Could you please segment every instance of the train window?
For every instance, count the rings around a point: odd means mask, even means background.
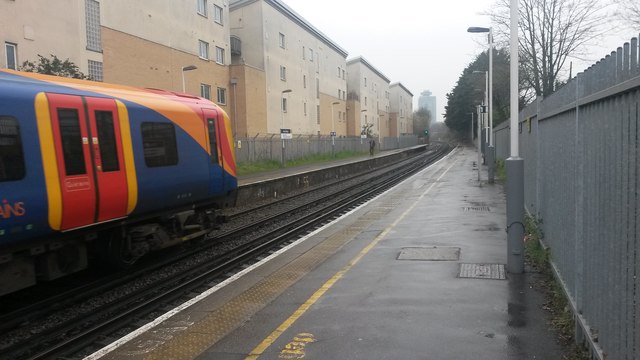
[[[102,171],[104,172],[119,171],[119,164],[114,125],[113,113],[110,111],[95,111],[95,115],[99,144],[100,155],[102,163]]]
[[[158,167],[176,165],[178,162],[178,156],[176,142],[175,129],[173,124],[168,123],[146,122],[141,124],[142,137],[144,152],[145,162],[148,167]]]
[[[86,174],[86,168],[83,147],[83,143],[78,113],[78,109],[71,109],[59,108],[58,113],[59,125],[65,165],[65,171],[67,176]]]
[[[215,119],[208,118],[208,123],[209,140],[210,144],[211,154],[212,163],[213,163],[217,164],[219,159],[218,156],[216,129],[215,123]]]
[[[0,116],[0,182],[20,180],[25,177],[25,165],[18,122],[15,118],[7,116]]]

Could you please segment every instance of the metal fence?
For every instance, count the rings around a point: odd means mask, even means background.
[[[369,153],[369,141],[373,139],[376,143],[375,151],[405,148],[420,144],[422,140],[413,135],[409,135],[398,137],[387,137],[380,140],[376,138],[344,137],[337,137],[333,140],[330,136],[305,136],[301,135],[284,141],[284,152],[286,161],[294,160],[311,156],[344,152],[354,152]],[[242,163],[266,161],[282,161],[283,143],[279,135],[259,135],[252,138],[238,139],[236,143],[236,160]]]
[[[525,205],[528,211],[540,218],[545,244],[550,247],[553,266],[569,297],[579,325],[578,337],[585,335],[598,358],[619,359],[640,359],[640,220],[640,174],[639,157],[640,78],[638,42],[636,37],[572,80],[552,95],[529,106],[520,113],[519,124],[520,153],[525,163]],[[509,129],[506,123],[494,129],[497,159],[506,159],[509,155]]]

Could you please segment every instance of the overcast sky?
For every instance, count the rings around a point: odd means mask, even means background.
[[[471,26],[487,27],[491,25],[488,17],[481,14],[495,4],[495,0],[455,0],[433,1],[397,0],[382,3],[365,0],[325,0],[321,1],[299,0],[281,0],[315,27],[348,52],[348,60],[361,55],[393,82],[400,82],[414,94],[414,109],[423,90],[430,90],[437,98],[437,120],[442,121],[446,99],[445,95],[452,90],[461,73],[479,53],[487,49],[486,35],[466,33],[467,28]],[[634,36],[630,33],[625,35],[616,34],[613,44],[599,49],[594,49],[594,60],[599,59]],[[574,65],[574,72],[584,70]]]

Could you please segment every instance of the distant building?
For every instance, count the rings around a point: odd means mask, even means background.
[[[348,111],[347,118],[347,134],[350,136],[359,136],[364,128],[369,128],[371,133],[378,138],[382,138],[389,135],[389,86],[390,80],[361,56],[347,61],[348,94],[347,107]]]
[[[230,7],[231,40],[234,45],[232,51],[231,80],[237,82],[238,111],[236,115],[239,125],[238,133],[243,136],[254,136],[258,134],[279,134],[281,128],[290,129],[294,135],[328,135],[334,130],[338,136],[346,135],[347,68],[346,61],[347,52],[309,23],[280,0],[231,0]]]
[[[413,95],[403,84],[398,82],[390,85],[390,123],[392,127],[391,136],[400,136],[413,133],[413,122],[412,114]]]
[[[421,94],[418,100],[418,109],[424,109],[428,110],[431,114],[431,120],[433,124],[437,121],[436,106],[436,97],[432,95],[432,91],[426,90],[421,93]]]

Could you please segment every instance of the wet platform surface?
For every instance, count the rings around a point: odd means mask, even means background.
[[[156,325],[122,340],[103,353],[105,358],[122,359],[464,359],[558,359],[561,350],[548,328],[540,294],[531,288],[532,274],[506,274],[505,197],[502,184],[478,184],[475,163],[478,155],[470,148],[457,148],[447,157],[382,195],[240,274],[202,295],[202,299],[159,319]]]

